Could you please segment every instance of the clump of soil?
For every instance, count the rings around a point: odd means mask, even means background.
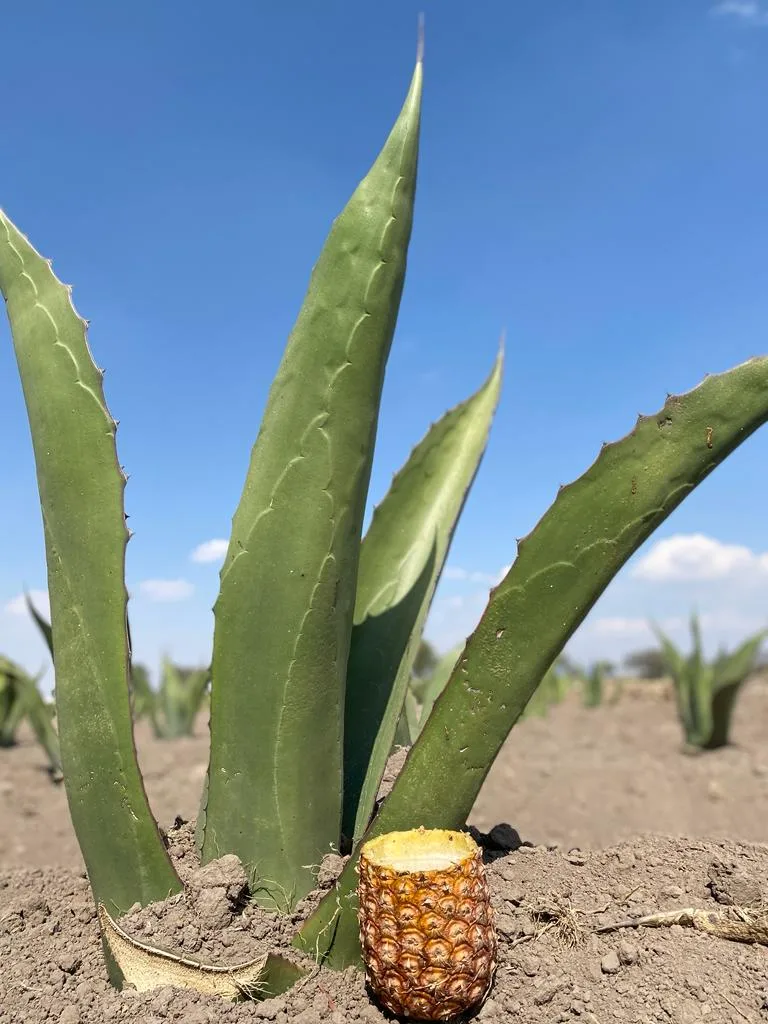
[[[764,1024],[768,1019],[768,950],[761,946],[741,945],[677,926],[667,929],[636,929],[604,934],[596,930],[620,919],[680,907],[720,908],[749,899],[756,906],[764,899],[764,881],[768,874],[768,846],[646,835],[599,852],[525,845],[507,824],[480,838],[487,850],[488,870],[500,942],[499,966],[493,988],[477,1019],[493,1024],[515,1020],[533,1024],[694,1024],[709,1021],[719,1024]],[[9,870],[0,875],[0,1018],[3,1024],[101,1024],[104,1020],[146,1024],[273,1021],[277,1024],[349,1024],[389,1020],[368,996],[361,972],[314,969],[285,996],[256,1003],[231,1003],[168,987],[142,994],[112,991],[106,980],[94,907],[84,874],[68,869]],[[122,922],[127,931],[146,942],[216,963],[242,961],[267,950],[286,950],[299,920],[322,895],[322,887],[289,917],[259,909],[249,898],[245,873],[237,858],[228,856],[201,869],[195,857],[189,826],[179,824],[168,833],[170,852],[188,888],[183,895],[127,915]],[[325,861],[318,876],[327,889],[343,864],[338,857]]]

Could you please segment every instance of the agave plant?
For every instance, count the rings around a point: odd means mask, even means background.
[[[692,614],[690,622],[692,649],[687,658],[657,625],[651,624],[658,639],[667,673],[672,678],[679,720],[688,746],[695,749],[708,750],[718,749],[728,744],[732,715],[738,695],[743,684],[756,668],[762,646],[768,634],[768,630],[763,630],[748,638],[731,654],[721,649],[712,662],[708,663],[704,655],[700,622],[697,614]]]
[[[155,690],[151,685],[146,667],[134,663],[131,667],[131,680],[134,699],[134,716],[136,720],[144,717],[148,718],[156,739],[173,739],[193,735],[196,721],[205,704],[210,677],[209,668],[181,668],[165,656],[161,663],[159,686]]]
[[[574,674],[581,684],[583,705],[589,708],[598,707],[603,703],[605,696],[605,686],[606,680],[613,670],[613,666],[609,661],[598,660],[586,668],[576,667]],[[620,683],[615,680],[611,699],[613,703],[620,695]]]
[[[522,718],[545,717],[552,706],[558,704],[566,697],[574,682],[573,676],[569,660],[563,656],[559,656],[546,671],[527,703],[521,716]]]
[[[388,797],[376,808],[377,791],[400,717],[426,617],[461,510],[482,457],[501,384],[501,354],[482,388],[431,426],[393,482],[361,538],[382,386],[403,287],[416,181],[422,75],[419,58],[402,110],[381,152],[329,232],[271,390],[232,527],[216,604],[211,673],[210,764],[197,824],[201,861],[235,853],[255,874],[254,898],[273,908],[279,891],[291,907],[315,885],[312,869],[331,848],[353,852],[335,888],[302,925],[294,943],[335,969],[360,962],[355,869],[361,845],[381,835],[415,828],[461,830],[499,749],[553,661],[616,572],[689,492],[768,417],[768,359],[754,359],[669,400],[659,414],[640,418],[628,438],[605,447],[586,474],[566,488],[527,538],[453,667]],[[115,449],[116,425],[105,403],[102,376],[87,348],[86,327],[48,263],[5,215],[0,215],[0,272],[33,440],[44,526],[56,667],[59,729],[70,812],[101,917],[164,898],[182,888],[149,808],[135,756],[128,692],[129,645],[126,629],[124,479]],[[279,975],[273,957],[261,967],[261,993],[289,983],[296,974]]]
[[[54,709],[44,698],[39,687],[39,677],[32,677],[19,666],[5,657],[0,656],[0,747],[9,747],[16,744],[18,727],[25,721],[29,724],[38,742],[47,756],[49,772],[54,781],[61,781],[61,763],[57,733],[53,725]]]
[[[183,668],[162,657],[159,687],[155,690],[151,684],[149,673],[145,666],[132,661],[129,668],[129,690],[134,721],[149,718],[155,738],[170,739],[193,735],[196,720],[206,701],[210,675],[210,668]],[[45,642],[55,666],[53,638],[51,625],[33,603],[28,593],[25,597],[28,610]],[[126,621],[129,650],[131,645],[130,638],[130,627]]]

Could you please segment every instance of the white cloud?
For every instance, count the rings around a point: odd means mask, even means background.
[[[681,535],[667,538],[654,544],[648,553],[635,564],[630,574],[635,578],[655,582],[672,582],[732,579],[768,574],[768,554],[757,554],[744,545],[726,544],[703,534]]]
[[[640,635],[650,634],[648,622],[645,618],[638,618],[613,616],[595,619],[589,626],[593,633],[600,636],[604,636],[628,638]]]
[[[202,563],[207,563],[219,561],[225,557],[228,547],[229,542],[225,539],[215,538],[202,543],[195,548],[191,553],[190,558],[193,562]]]
[[[711,13],[718,16],[727,16],[735,18],[747,24],[755,26],[768,26],[768,10],[762,7],[758,0],[722,0],[711,8]]]
[[[511,566],[508,565],[495,574],[477,571],[472,571],[456,566],[446,566],[441,577],[446,580],[460,581],[464,581],[491,586],[498,584],[507,572]]]
[[[174,602],[188,599],[194,592],[194,586],[185,579],[166,580],[156,579],[154,580],[144,580],[139,583],[139,589],[142,595],[155,602]]]
[[[48,593],[46,590],[37,590],[33,589],[29,593],[32,603],[39,612],[47,617],[50,617],[50,607]],[[23,593],[18,595],[5,604],[3,610],[11,614],[21,616],[28,615],[28,611],[25,596]]]

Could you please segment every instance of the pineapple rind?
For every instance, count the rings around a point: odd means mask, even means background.
[[[359,869],[360,934],[368,984],[381,1003],[392,1013],[418,1020],[448,1020],[480,1003],[489,992],[496,964],[497,945],[490,894],[480,849],[466,833],[419,829],[404,833],[392,833],[362,846]],[[398,866],[409,861],[428,863],[427,853],[438,864],[448,864],[431,870],[407,870]]]

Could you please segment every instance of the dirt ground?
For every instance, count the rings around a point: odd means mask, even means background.
[[[765,899],[768,886],[768,682],[753,680],[737,703],[731,748],[696,756],[685,752],[667,689],[645,683],[628,687],[618,703],[585,710],[574,698],[552,709],[546,718],[525,720],[516,727],[487,780],[470,820],[482,830],[509,822],[527,845],[500,855],[489,867],[500,942],[500,963],[492,993],[478,1017],[484,1021],[693,1024],[698,1021],[768,1024],[768,947],[739,944],[680,927],[597,933],[595,928],[629,916],[682,907],[717,909],[731,888],[737,904]],[[0,1022],[77,1024],[115,1020],[136,1024],[176,1020],[191,1024],[260,1019],[285,1024],[388,1020],[366,993],[361,975],[321,971],[280,999],[254,1004],[225,1004],[167,988],[144,995],[115,994],[106,984],[93,906],[68,818],[63,788],[50,782],[36,747],[29,741],[0,754]],[[207,755],[206,726],[202,722],[194,739],[157,742],[140,726],[137,739],[151,803],[162,826],[195,816]],[[137,935],[185,952],[227,959],[234,949],[232,935],[218,937],[188,906],[174,907],[166,935],[162,907],[147,926],[139,917],[132,922]],[[224,922],[251,951],[286,945],[287,924],[249,906]],[[566,946],[560,921],[575,923],[575,946]]]

